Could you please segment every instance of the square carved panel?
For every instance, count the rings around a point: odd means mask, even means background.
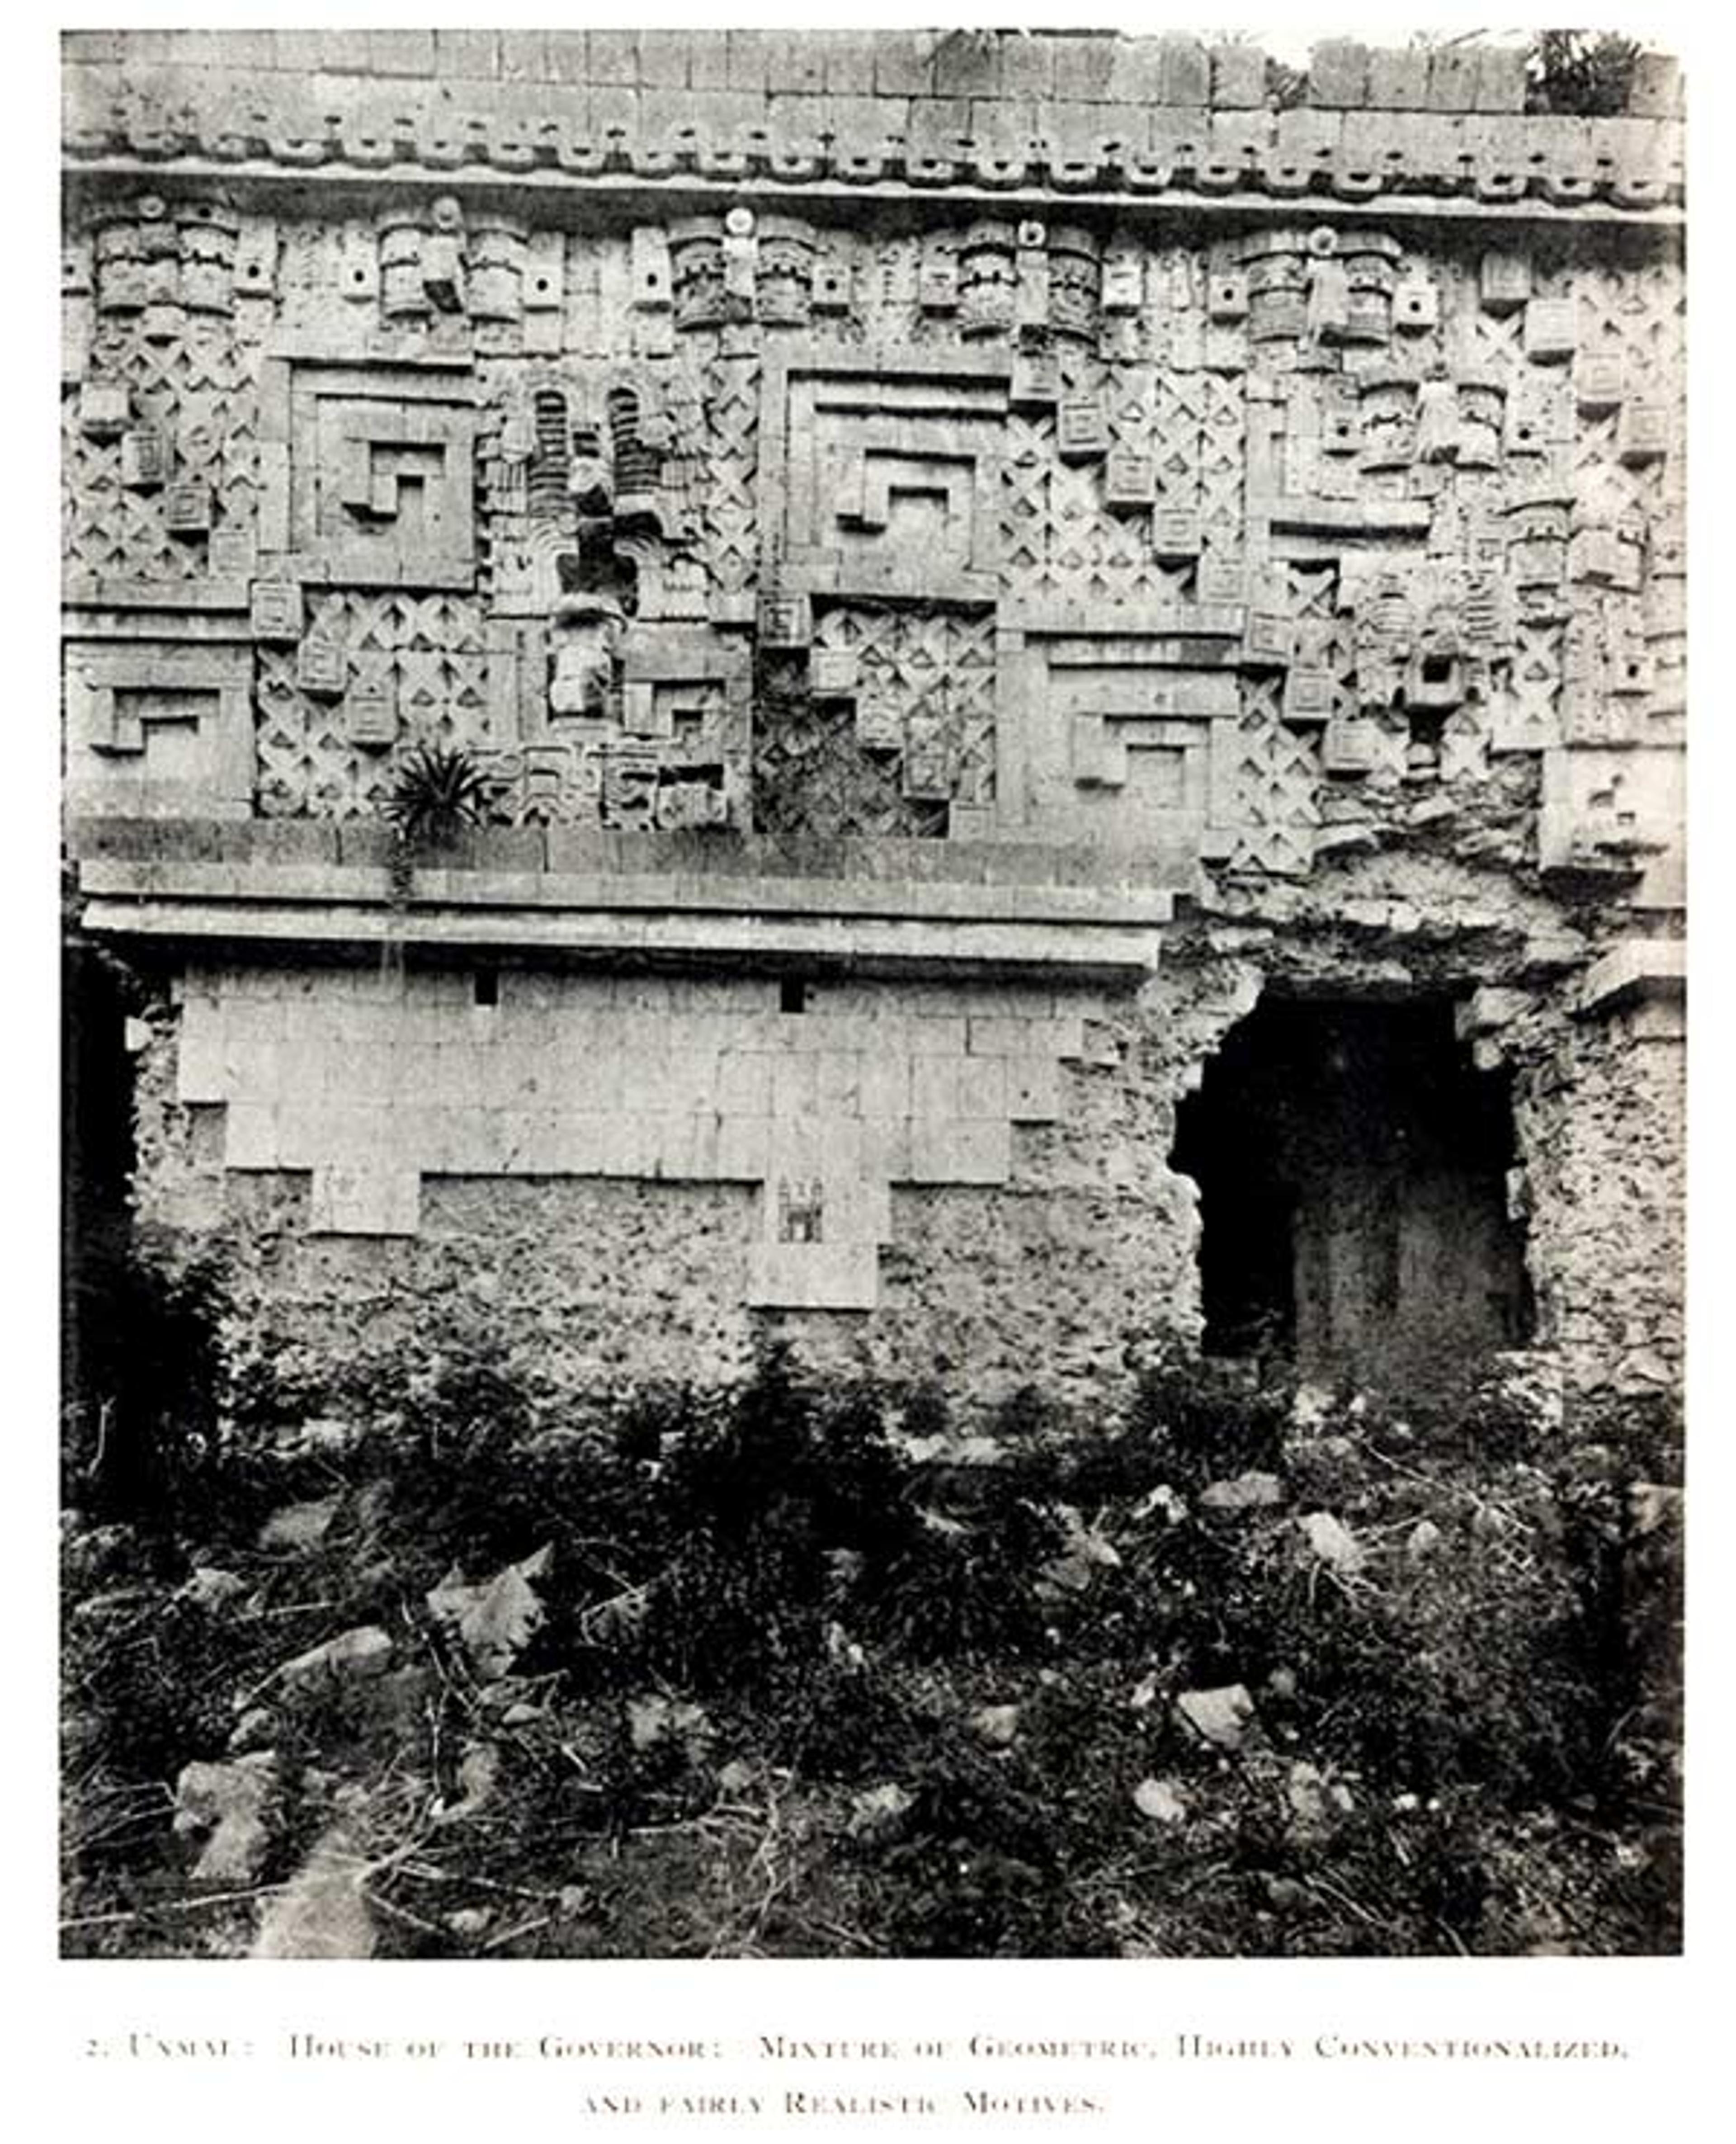
[[[1007,405],[1007,368],[985,354],[827,351],[768,362],[763,380],[760,447],[763,580],[783,593],[993,603],[998,593],[1000,440]]]
[[[430,589],[470,589],[475,580],[474,454],[477,417],[474,385],[465,370],[449,365],[355,362],[293,355],[267,360],[261,377],[260,549],[273,572],[304,583]]]
[[[68,643],[66,652],[66,787],[69,807],[76,811],[126,813],[147,816],[246,817],[252,809],[254,767],[250,648],[222,645],[183,647],[133,642],[121,644]]]

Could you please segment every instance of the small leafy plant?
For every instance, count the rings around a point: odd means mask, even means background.
[[[489,782],[472,757],[461,747],[426,743],[418,746],[399,766],[384,809],[394,832],[392,876],[394,897],[407,896],[411,864],[418,853],[450,846],[465,829],[485,823],[490,792]]]
[[[1528,110],[1585,117],[1619,116],[1624,114],[1641,47],[1632,39],[1615,32],[1597,32],[1575,27],[1541,31],[1528,53]]]

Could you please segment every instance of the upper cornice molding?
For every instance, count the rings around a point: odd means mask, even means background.
[[[890,32],[70,32],[65,42],[63,146],[71,173],[221,173],[248,180],[437,181],[444,186],[682,192],[764,189],[885,200],[1054,196],[1131,204],[1378,206],[1392,212],[1674,222],[1684,184],[1679,82],[1669,62],[1643,70],[1628,117],[1593,120],[1524,114],[1522,55],[1491,47],[1381,53],[1342,42],[1316,47],[1309,104],[1277,112],[1264,104],[1264,57],[1253,47],[1171,37]]]

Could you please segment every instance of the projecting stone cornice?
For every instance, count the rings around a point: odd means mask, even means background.
[[[1642,76],[1636,112],[1596,120],[1525,114],[1521,54],[1461,47],[1449,53],[1373,53],[1345,44],[1317,49],[1310,104],[1276,112],[1264,107],[1263,57],[1252,47],[1206,48],[1192,40],[1009,35],[976,50],[908,33],[356,33],[348,39],[193,32],[69,40],[62,139],[72,176],[221,176],[242,192],[293,177],[297,186],[409,186],[590,199],[649,191],[672,206],[723,196],[891,204],[937,199],[1005,211],[1037,201],[1238,213],[1405,214],[1564,221],[1674,222],[1684,191],[1682,130],[1667,67]]]
[[[891,970],[1039,970],[1129,980],[1155,968],[1161,928],[1173,916],[1174,893],[1137,882],[1133,861],[1034,845],[967,845],[887,841],[790,845],[751,839],[722,847],[651,836],[624,844],[605,835],[556,829],[492,830],[418,863],[394,896],[389,836],[380,827],[84,821],[68,829],[87,926],[102,933],[171,940],[374,948],[393,944],[449,952],[527,950],[588,961],[651,957],[686,963],[714,959]]]

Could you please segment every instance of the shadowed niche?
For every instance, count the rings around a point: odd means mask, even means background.
[[[1455,1034],[1452,1005],[1446,998],[1377,1001],[1267,997],[1229,1032],[1197,1092],[1181,1104],[1172,1164],[1199,1184],[1203,1228],[1200,1258],[1207,1352],[1289,1357],[1302,1372],[1383,1387],[1436,1385],[1489,1350],[1523,1344],[1532,1324],[1522,1228],[1508,1217],[1505,1182],[1515,1158],[1510,1100],[1502,1075],[1475,1072]]]

